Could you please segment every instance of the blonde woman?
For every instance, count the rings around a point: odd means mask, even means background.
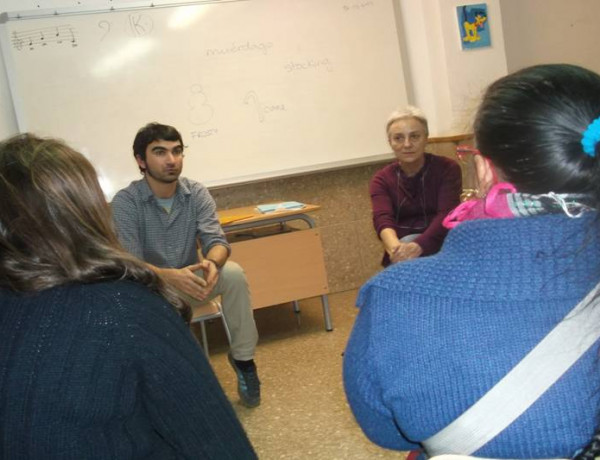
[[[425,152],[429,133],[427,120],[422,111],[414,107],[410,106],[405,109],[395,111],[390,116],[386,125],[388,142],[394,153],[396,160],[378,171],[371,180],[369,188],[372,206],[374,228],[383,245],[384,251],[382,262],[384,267],[394,263],[436,253],[440,248],[447,231],[442,225],[442,221],[448,212],[459,203],[462,185],[460,168],[456,162],[450,159]]]

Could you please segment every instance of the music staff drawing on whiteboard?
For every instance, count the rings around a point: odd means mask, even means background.
[[[11,42],[14,48],[19,51],[24,49],[33,50],[37,48],[42,48],[51,45],[68,45],[74,48],[78,46],[75,28],[67,23],[62,25],[19,31],[13,31],[11,35]]]

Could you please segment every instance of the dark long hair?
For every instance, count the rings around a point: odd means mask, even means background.
[[[40,138],[30,134],[16,136],[0,143],[0,257],[0,286],[15,291],[38,291],[68,283],[90,283],[108,280],[127,279],[141,283],[166,298],[188,322],[191,314],[189,307],[180,300],[153,271],[121,248],[113,228],[110,209],[100,188],[94,168],[86,158],[59,140]]]
[[[600,186],[599,161],[600,145],[596,142],[594,155],[585,154],[581,141],[583,134],[591,123],[600,116],[600,75],[578,66],[555,64],[529,67],[500,79],[489,87],[478,110],[474,126],[475,137],[479,150],[498,167],[508,182],[513,183],[521,193],[585,193],[600,210]],[[592,440],[575,458],[579,460],[591,460],[600,455],[600,428],[596,429]]]
[[[513,183],[521,193],[591,193],[598,199],[598,155],[600,147],[596,144],[596,157],[585,155],[581,143],[582,135],[592,121],[600,116],[600,76],[592,71],[573,65],[556,64],[529,67],[498,80],[489,87],[478,110],[474,126],[475,138],[479,150],[499,168],[509,182]]]

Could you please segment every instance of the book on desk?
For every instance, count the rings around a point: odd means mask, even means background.
[[[261,213],[267,213],[285,210],[294,210],[303,209],[305,206],[305,204],[300,202],[294,201],[287,201],[283,202],[267,204],[257,205],[256,210]]]

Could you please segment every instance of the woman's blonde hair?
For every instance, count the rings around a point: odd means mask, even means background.
[[[16,291],[37,291],[68,283],[89,283],[109,280],[126,279],[142,283],[163,296],[176,307],[185,319],[189,320],[191,310],[162,281],[157,275],[140,261],[122,249],[113,228],[110,208],[99,185],[94,168],[85,157],[57,139],[43,139],[31,134],[22,134],[0,142],[0,253],[0,286]]]
[[[426,136],[429,136],[428,122],[426,117],[423,111],[417,107],[411,106],[406,106],[408,107],[398,109],[391,113],[386,124],[386,134],[390,135],[389,134],[389,130],[391,125],[397,121],[402,119],[411,118],[418,120],[424,127],[425,129]]]

